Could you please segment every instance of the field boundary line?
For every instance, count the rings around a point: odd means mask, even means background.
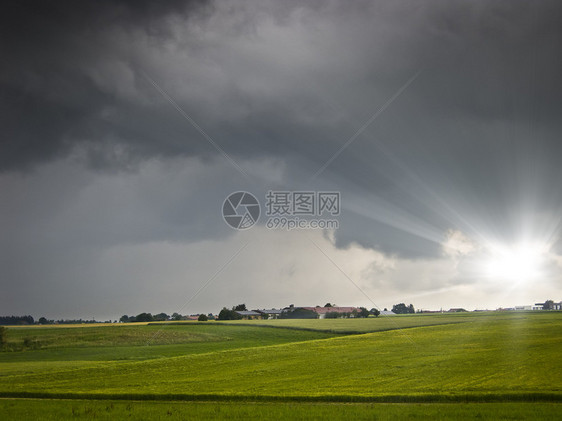
[[[503,393],[499,392],[487,393],[459,393],[441,394],[437,393],[368,395],[313,395],[309,396],[303,395],[282,396],[268,395],[238,395],[214,394],[124,394],[33,392],[0,392],[0,398],[25,399],[99,400],[171,401],[244,402],[328,402],[357,403],[459,403],[526,402],[543,402],[562,403],[562,392],[513,392]]]

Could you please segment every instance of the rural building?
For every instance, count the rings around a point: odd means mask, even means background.
[[[532,310],[543,310],[546,303],[535,303],[533,307],[532,306]],[[554,302],[552,305],[552,310],[562,310],[562,302],[557,302],[559,303]]]
[[[257,319],[261,318],[261,314],[259,312],[253,311],[236,311],[234,312],[243,317],[242,318],[242,319],[247,320]]]
[[[264,319],[267,314],[267,318],[271,319],[275,319],[279,318],[282,312],[282,310],[274,309],[265,309],[261,310],[252,310],[259,313]]]
[[[380,312],[380,316],[392,316],[397,314],[392,311],[388,310],[381,310]]]

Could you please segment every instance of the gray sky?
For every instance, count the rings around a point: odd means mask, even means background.
[[[67,1],[12,1],[0,16],[0,117],[3,129],[0,144],[0,314],[31,314],[35,316],[112,318],[143,312],[215,312],[243,301],[250,307],[338,304],[389,307],[398,302],[413,303],[416,308],[494,308],[562,298],[562,188],[562,119],[562,27],[562,7],[559,2],[477,1],[226,1],[105,1],[86,3]],[[342,207],[338,230],[269,230],[264,219],[247,231],[234,231],[221,218],[222,201],[233,191],[247,190],[262,200],[268,190],[306,190],[341,191]]]

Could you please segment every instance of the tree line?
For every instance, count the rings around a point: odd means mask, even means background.
[[[0,316],[0,325],[67,324],[102,323],[93,319],[89,320],[79,319],[69,319],[51,320],[41,316],[37,321],[30,315],[18,316],[11,316]],[[171,316],[163,312],[154,315],[148,312],[144,312],[134,316],[122,315],[118,321],[122,323],[142,322],[165,321],[174,321],[189,320],[190,317],[174,312]],[[216,318],[211,312],[207,315],[203,314],[198,315],[198,321],[215,320],[239,320],[243,317],[236,312],[241,311],[248,311],[246,304],[238,304],[231,308],[223,307]],[[361,307],[348,313],[334,311],[326,313],[325,318],[345,318],[349,317],[360,318],[364,318],[373,315],[378,318],[380,311],[375,308],[368,310],[364,307]],[[315,311],[297,307],[291,306],[281,314],[280,318],[292,319],[293,318],[317,318],[318,314]],[[415,313],[414,307],[411,303],[408,307],[403,302],[392,306],[392,311],[397,314],[410,314]],[[553,301],[549,300],[545,302],[545,309],[553,308]],[[327,303],[324,307],[337,307],[335,304]],[[267,318],[267,315],[263,315],[262,318]],[[111,322],[111,320],[105,322]]]
[[[315,319],[319,317],[319,315],[316,311],[300,307],[295,307],[291,305],[279,315],[279,319]],[[375,308],[368,310],[364,307],[361,307],[350,312],[339,312],[335,311],[326,313],[325,318],[347,318],[351,317],[358,318],[366,318],[373,314],[376,318],[380,315],[380,311]],[[245,304],[239,304],[229,309],[225,306],[219,313],[217,320],[239,320],[244,317],[237,312],[242,311],[247,311],[247,308]],[[338,306],[328,303],[323,307],[328,308]],[[268,314],[262,314],[261,317],[265,319],[269,318]]]
[[[48,319],[44,317],[40,317],[37,321],[30,315],[26,315],[24,316],[0,316],[0,325],[29,325],[38,324],[42,325],[55,324],[78,324],[101,323],[110,323],[111,320],[103,322],[97,321],[93,319],[89,320],[81,319]]]
[[[31,315],[27,315],[25,316],[0,316],[0,324],[3,325],[26,325],[33,324],[35,323],[34,319]]]
[[[165,313],[160,313],[153,315],[150,313],[144,312],[134,316],[124,315],[120,317],[119,322],[124,323],[144,322],[163,321],[174,321],[189,320],[189,317],[180,314],[176,312],[171,315],[171,316]],[[205,321],[216,318],[210,313],[208,315],[202,314],[198,314],[198,321]]]

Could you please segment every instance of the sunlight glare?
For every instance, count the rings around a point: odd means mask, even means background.
[[[511,247],[501,246],[495,246],[491,248],[491,255],[487,264],[486,270],[489,277],[494,279],[514,281],[518,282],[530,280],[536,278],[540,273],[542,263],[545,250],[542,246],[536,244],[526,243],[521,243]]]

